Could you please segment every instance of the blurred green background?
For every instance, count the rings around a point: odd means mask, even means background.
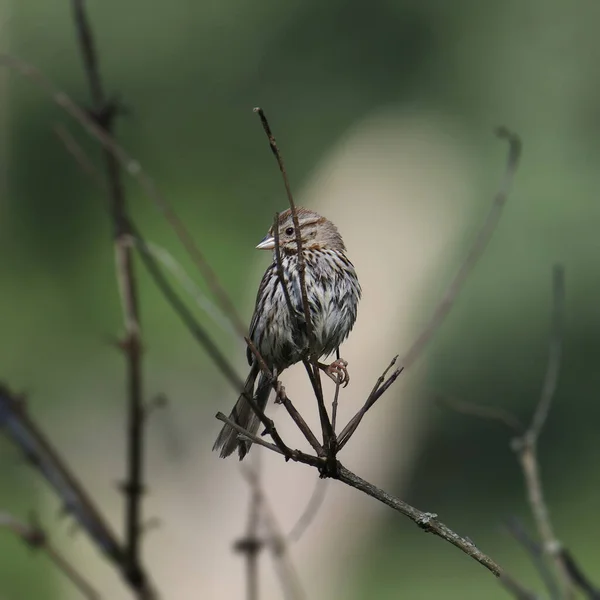
[[[600,501],[598,425],[600,418],[600,284],[597,264],[600,247],[600,84],[598,78],[600,4],[582,0],[475,1],[379,0],[369,3],[351,0],[156,2],[135,0],[125,3],[89,2],[106,88],[122,96],[132,113],[118,122],[118,138],[153,176],[188,225],[233,298],[248,298],[246,274],[254,257],[251,252],[274,212],[284,206],[281,182],[252,107],[264,106],[283,147],[294,187],[300,186],[347,129],[381,106],[432,110],[456,122],[479,163],[471,225],[452,262],[457,265],[497,184],[503,158],[490,131],[503,123],[522,135],[526,151],[507,213],[489,249],[428,354],[427,387],[461,399],[509,408],[526,421],[539,395],[547,355],[551,265],[560,260],[567,268],[565,356],[554,406],[539,448],[547,496],[559,535],[592,575],[600,553],[594,513]],[[15,75],[2,82],[0,234],[1,378],[18,390],[27,390],[36,416],[69,426],[69,409],[89,402],[88,411],[102,410],[85,393],[103,380],[113,392],[102,401],[119,410],[121,362],[110,341],[122,329],[108,224],[99,192],[57,142],[51,127],[58,120],[80,130],[28,82]],[[502,529],[502,521],[513,514],[528,520],[520,473],[508,445],[509,435],[500,427],[436,408],[405,500],[439,514],[459,532],[464,532],[516,576],[535,587],[537,581],[524,553]],[[506,596],[489,575],[442,542],[425,535],[390,511],[384,525],[377,527],[339,598],[502,598]],[[89,102],[68,1],[1,0],[0,46],[36,65],[81,104]],[[224,386],[218,375],[142,272],[140,282],[149,367],[177,365],[194,372],[202,385]],[[59,598],[53,570],[4,533],[0,537],[0,598]],[[4,440],[0,440],[0,506],[23,518],[39,505],[37,479]],[[165,223],[130,178],[125,182],[135,218],[148,238],[169,248],[191,273],[192,267]],[[451,274],[451,268],[431,285],[431,306]],[[86,148],[99,157],[95,144],[80,136]],[[218,336],[220,330],[204,317],[205,325]],[[235,347],[225,337],[224,350]]]

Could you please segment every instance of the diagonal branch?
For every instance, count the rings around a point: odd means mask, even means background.
[[[341,450],[347,443],[356,430],[362,419],[366,413],[381,396],[394,382],[403,371],[402,367],[395,369],[391,375],[386,379],[387,374],[395,364],[398,357],[395,356],[378,379],[363,406],[344,428],[338,438],[338,449]]]
[[[504,572],[498,564],[476,547],[474,543],[467,538],[459,535],[439,520],[436,514],[422,511],[399,499],[366,481],[343,466],[340,462],[336,461],[335,469],[327,469],[325,463],[327,458],[323,459],[295,450],[291,450],[282,442],[275,445],[264,442],[261,438],[250,433],[221,413],[217,413],[217,418],[239,431],[241,436],[261,445],[279,454],[283,455],[286,460],[291,460],[317,468],[322,476],[337,480],[366,494],[409,518],[422,529],[438,536],[450,543],[481,564],[498,577]],[[261,410],[255,410],[256,414],[260,414]]]
[[[266,375],[277,395],[276,402],[283,404],[290,416],[306,439],[316,452],[317,456],[322,457],[325,453],[323,448],[310,428],[304,419],[297,410],[290,399],[287,395],[283,386],[274,375],[266,364],[263,358],[254,344],[249,338],[244,338],[250,350],[257,360],[262,371]]]
[[[22,453],[28,461],[46,480],[60,499],[66,512],[72,515],[101,551],[115,563],[122,564],[123,550],[120,543],[97,508],[80,483],[48,439],[27,412],[25,400],[13,393],[5,386],[0,383],[0,428],[10,440]]]
[[[459,535],[439,520],[436,514],[422,511],[394,497],[383,490],[364,480],[339,464],[339,481],[357,489],[376,499],[409,518],[425,531],[436,535],[447,541],[481,564],[498,577],[504,572],[497,563],[478,549],[472,541]]]

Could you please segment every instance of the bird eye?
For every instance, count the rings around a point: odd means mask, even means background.
[[[290,236],[294,233],[294,229],[293,227],[289,227],[285,230],[285,234],[289,236]]]

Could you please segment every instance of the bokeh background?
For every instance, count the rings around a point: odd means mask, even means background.
[[[583,0],[508,0],[504,2],[409,0],[254,1],[156,2],[133,0],[126,3],[88,2],[106,85],[132,109],[118,124],[118,138],[152,176],[184,220],[246,320],[250,318],[256,286],[269,258],[253,249],[285,202],[282,183],[252,106],[264,106],[284,153],[298,201],[323,212],[339,225],[363,283],[364,298],[355,332],[341,353],[350,361],[353,381],[342,397],[342,418],[354,412],[391,356],[406,349],[430,314],[484,217],[503,170],[505,147],[491,135],[494,125],[505,124],[522,135],[526,151],[504,218],[488,250],[420,364],[383,399],[341,458],[359,474],[423,509],[435,512],[530,586],[540,588],[525,554],[502,528],[507,517],[518,516],[530,525],[520,472],[509,447],[509,434],[497,425],[455,414],[435,404],[436,393],[511,410],[526,421],[539,396],[548,348],[551,265],[561,260],[567,271],[565,352],[556,399],[539,447],[545,488],[558,534],[591,574],[600,554],[596,513],[599,501],[600,283],[598,279],[600,162],[599,5]],[[123,477],[125,414],[122,359],[111,344],[122,328],[108,223],[101,194],[59,144],[51,127],[61,121],[98,158],[98,147],[25,79],[0,72],[0,378],[27,394],[32,411],[120,531],[123,514],[116,483]],[[167,599],[243,598],[243,564],[230,548],[245,526],[248,490],[234,461],[222,462],[209,451],[220,425],[212,417],[235,401],[234,395],[140,268],[147,399],[164,391],[170,404],[150,421],[147,471],[149,492],[146,514],[163,522],[145,541],[147,565]],[[494,599],[507,597],[489,573],[455,549],[358,492],[330,482],[324,505],[308,533],[290,549],[308,598]],[[68,1],[0,0],[0,47],[36,65],[79,103],[89,102]],[[130,597],[81,532],[72,534],[69,520],[58,521],[59,503],[7,442],[0,438],[0,508],[24,519],[35,511],[60,546],[109,598]],[[78,597],[41,555],[33,555],[7,532],[0,534],[0,598],[10,600]],[[285,532],[291,528],[315,488],[313,471],[264,456],[264,484]],[[134,218],[149,240],[168,249],[208,293],[168,226],[132,179],[125,180]],[[197,307],[197,314],[244,374],[243,344]],[[264,598],[282,597],[268,558],[261,571]],[[301,371],[292,370],[285,380],[294,397],[310,398]],[[284,433],[295,435],[282,412],[274,411]],[[314,419],[315,407],[308,399],[302,409]]]

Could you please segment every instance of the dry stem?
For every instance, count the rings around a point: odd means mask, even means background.
[[[125,557],[124,574],[126,579],[142,598],[150,597],[147,580],[141,565],[141,542],[143,525],[142,498],[144,491],[144,408],[142,374],[142,347],[140,327],[138,293],[131,248],[127,241],[130,231],[125,197],[118,163],[114,154],[105,147],[104,157],[113,226],[116,276],[119,286],[125,333],[121,346],[126,358],[128,411],[127,440],[127,478],[123,486],[126,499],[125,532]],[[92,31],[85,11],[84,0],[72,0],[74,19],[85,72],[88,80],[92,101],[91,115],[97,126],[111,139],[114,120],[119,106],[107,100],[99,69],[99,62]]]

